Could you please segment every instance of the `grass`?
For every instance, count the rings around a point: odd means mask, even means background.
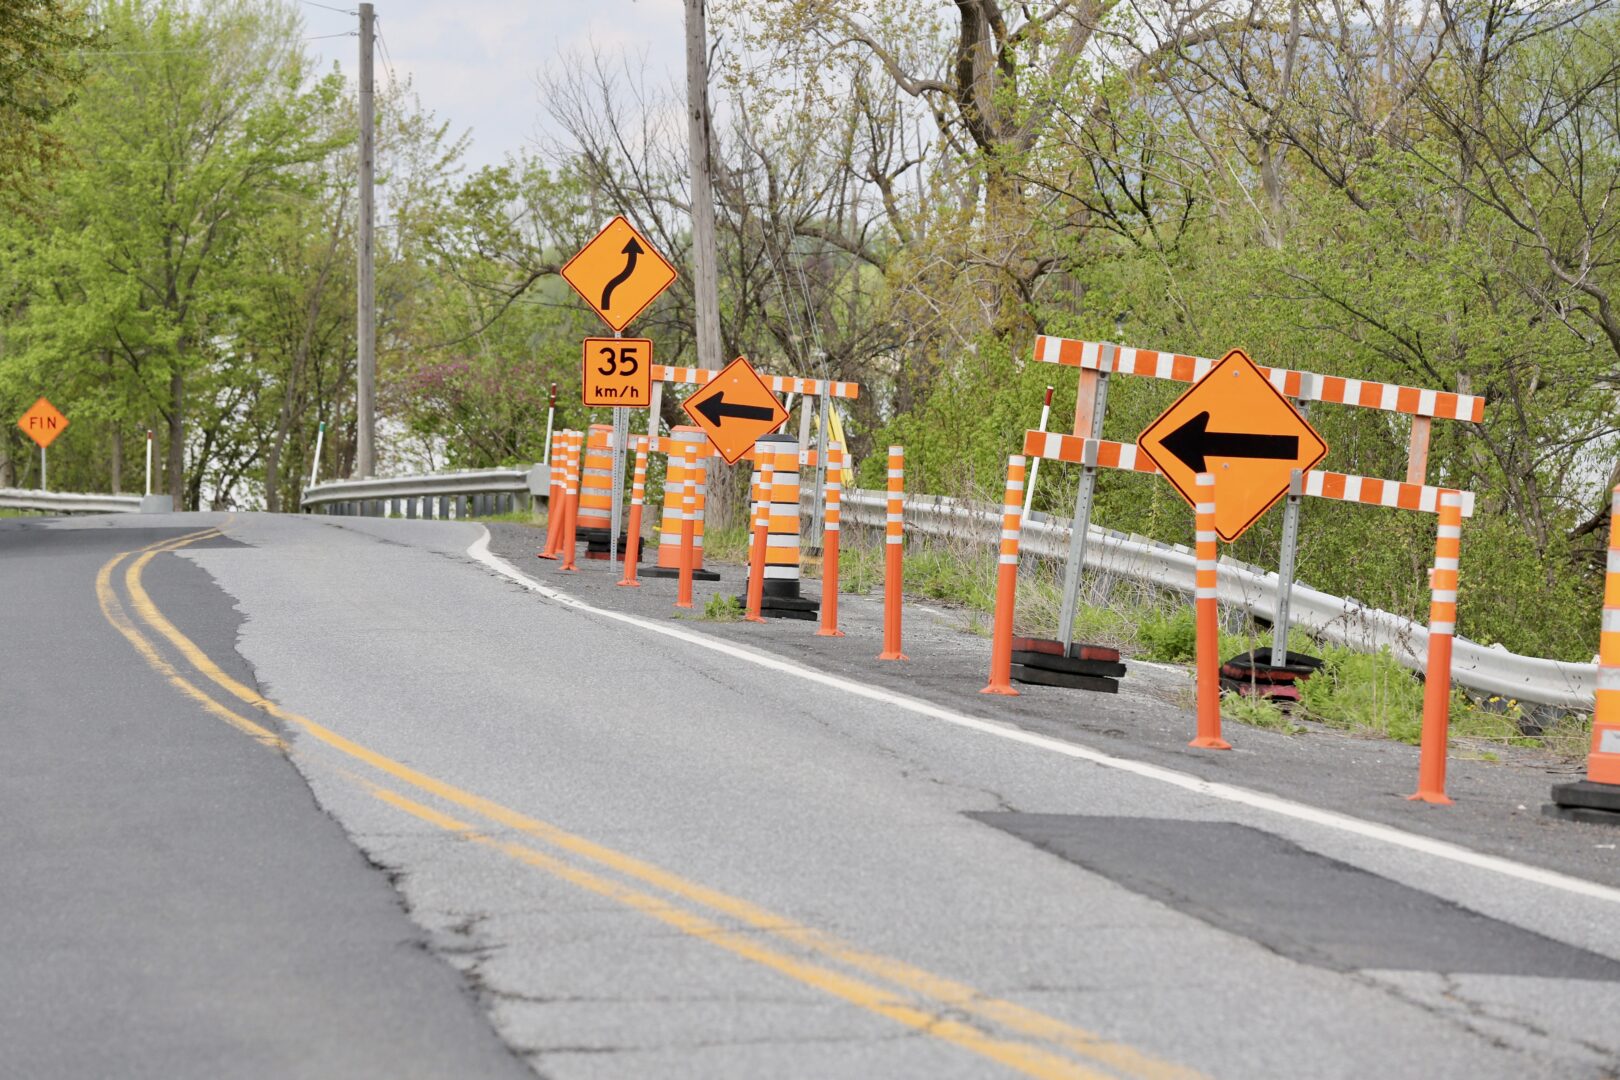
[[[1274,702],[1264,697],[1252,697],[1233,692],[1225,692],[1221,698],[1221,713],[1224,718],[1255,727],[1280,731],[1289,734],[1301,733],[1305,729],[1293,723],[1288,714]]]
[[[744,614],[744,609],[735,596],[727,594],[714,594],[709,597],[702,616],[704,620],[724,622],[734,622],[740,620]]]

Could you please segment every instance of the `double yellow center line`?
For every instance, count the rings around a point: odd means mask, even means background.
[[[411,768],[271,701],[227,674],[158,609],[143,585],[142,573],[157,555],[222,535],[218,529],[206,529],[115,556],[98,571],[95,588],[104,617],[154,670],[203,709],[265,745],[286,751],[286,739],[265,725],[226,706],[182,672],[129,616],[130,611],[190,668],[228,696],[415,792],[416,799],[361,775],[344,773],[380,801],[418,820],[627,907],[739,957],[927,1035],[955,1045],[1031,1077],[1150,1080],[1194,1080],[1202,1074],[1163,1061],[1060,1020],[892,958],[875,954],[728,894],[707,887]],[[492,824],[526,838],[520,841],[491,835]],[[114,577],[127,559],[121,583],[129,605],[121,601]],[[455,809],[451,813],[419,800],[423,796]]]

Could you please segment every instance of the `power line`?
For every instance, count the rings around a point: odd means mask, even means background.
[[[358,16],[357,10],[340,8],[325,4],[316,2],[316,0],[299,0],[299,2],[308,6],[351,16]]]
[[[382,27],[382,21],[380,17],[376,20],[377,32],[377,37],[385,67],[387,71],[391,87],[399,85],[393,66],[391,56]]]

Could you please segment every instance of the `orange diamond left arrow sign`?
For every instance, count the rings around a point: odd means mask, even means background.
[[[1208,471],[1215,479],[1216,533],[1230,543],[1243,533],[1288,490],[1292,470],[1308,471],[1325,457],[1328,448],[1321,437],[1241,350],[1233,350],[1144,430],[1137,443],[1189,504],[1196,505],[1196,476]]]
[[[43,449],[48,447],[68,425],[68,419],[45,398],[41,397],[35,404],[28,409],[18,421],[18,427]]]
[[[702,428],[717,451],[732,466],[743,457],[758,439],[776,430],[789,417],[774,393],[743,356],[738,357],[710,381],[683,402],[683,408],[696,424]]]
[[[560,270],[561,275],[615,332],[620,332],[675,280],[677,275],[672,265],[621,215],[614,218]]]

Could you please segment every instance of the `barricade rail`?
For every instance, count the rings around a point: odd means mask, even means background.
[[[86,494],[7,488],[0,488],[0,508],[30,510],[61,514],[84,513],[138,513],[141,505],[141,495]]]

